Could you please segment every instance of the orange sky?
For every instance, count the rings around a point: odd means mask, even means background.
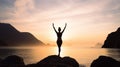
[[[97,43],[99,43],[103,44],[104,41],[109,33],[114,31],[119,27],[120,23],[119,20],[120,22],[119,16],[120,18],[120,4],[119,6],[120,1],[118,0],[102,0],[98,2],[98,0],[56,0],[10,0],[12,1],[5,0],[1,0],[0,11],[0,21],[5,23],[9,23],[13,25],[15,27],[22,32],[30,32],[43,42],[47,44],[55,44],[56,40],[56,35],[52,27],[52,23],[55,23],[56,30],[59,26],[63,28],[65,23],[67,23],[68,24],[66,29],[63,35],[64,45],[67,46],[67,45],[83,47],[94,47],[98,46]],[[7,5],[4,5],[5,3]],[[2,4],[3,2],[4,4]]]

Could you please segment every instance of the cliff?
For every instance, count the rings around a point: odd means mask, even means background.
[[[0,23],[0,44],[1,42],[0,46],[27,46],[31,44],[42,44],[44,43],[34,37],[31,33],[27,32],[20,32],[14,28],[11,24],[4,23]]]
[[[116,31],[109,34],[106,39],[103,46],[101,47],[104,48],[120,48],[120,26]]]

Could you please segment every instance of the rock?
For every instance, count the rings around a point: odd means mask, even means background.
[[[104,48],[120,48],[120,26],[117,30],[117,31],[110,33],[105,41],[103,46],[101,47]]]
[[[114,59],[110,57],[104,56],[100,56],[100,57],[92,62],[91,67],[120,67],[120,62],[115,60],[116,59]]]
[[[56,55],[52,55],[50,56],[49,56],[45,58],[36,64],[31,64],[26,66],[29,67],[79,67],[79,66],[78,62],[74,59],[69,57],[66,57],[62,58]]]
[[[0,62],[0,67],[25,67],[25,62],[24,64],[23,58],[20,57],[15,55],[11,55],[13,56],[9,56],[4,59]]]
[[[62,59],[62,58],[56,55],[53,55],[49,56],[45,58],[36,64],[49,64],[47,63],[51,64],[56,63],[60,63]]]
[[[63,58],[62,62],[71,66],[75,67],[79,67],[79,66],[78,62],[74,59],[70,57],[63,57]]]
[[[7,46],[7,44],[1,40],[0,41],[0,46]]]
[[[15,55],[11,55],[13,56],[9,56],[4,59],[0,61],[0,67],[79,67],[79,66],[78,62],[74,59],[70,57],[63,57],[63,58],[56,55],[52,55],[47,57],[40,61],[38,63],[25,65],[24,60],[23,62],[23,58],[20,57]]]
[[[0,57],[0,64],[2,60]]]

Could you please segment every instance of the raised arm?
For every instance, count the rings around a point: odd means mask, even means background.
[[[53,28],[56,33],[57,33],[57,32],[54,26],[54,23],[52,23]]]
[[[66,22],[65,25],[65,26],[62,32],[63,33],[66,28],[67,24]]]

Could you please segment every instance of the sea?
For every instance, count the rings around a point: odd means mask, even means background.
[[[114,49],[98,48],[87,48],[71,47],[62,47],[61,56],[62,57],[68,56],[73,58],[76,59],[77,62],[79,63],[81,67],[90,67],[91,63],[100,56],[108,56],[113,58],[119,61],[120,61],[120,49]],[[7,57],[8,56],[13,55],[17,55],[23,58],[25,63],[25,64],[29,64],[36,63],[48,56],[51,55],[57,55],[58,53],[58,48],[55,46],[39,46],[37,47],[6,47],[8,48],[4,47],[1,47],[0,50],[0,58],[3,59]]]

